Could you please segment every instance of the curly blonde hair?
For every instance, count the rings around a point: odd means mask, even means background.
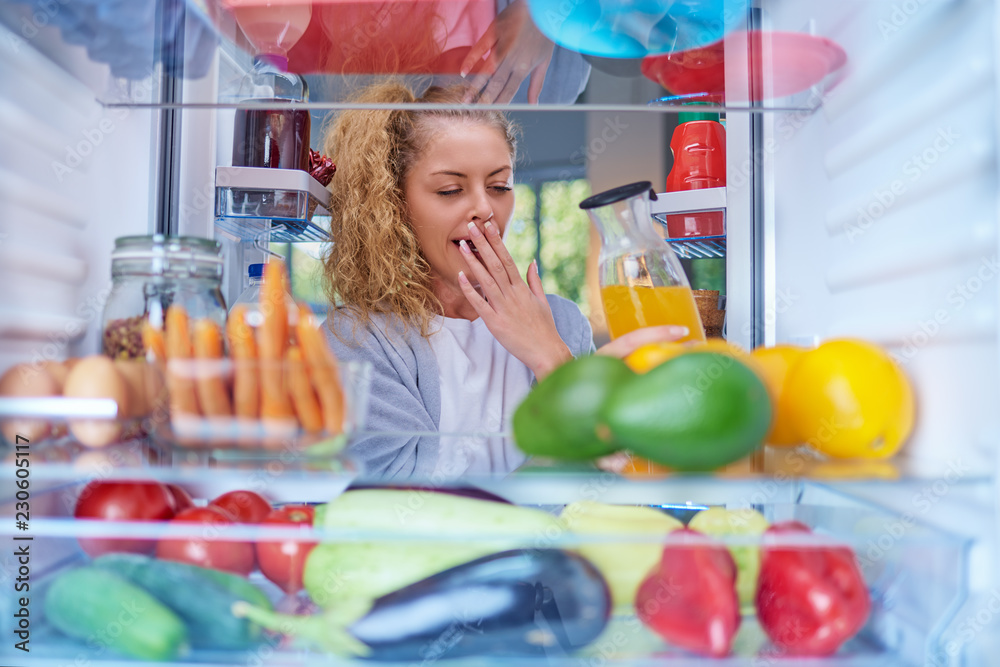
[[[410,223],[404,192],[404,180],[435,129],[448,122],[473,122],[495,127],[503,134],[510,150],[512,162],[516,159],[516,127],[502,112],[460,106],[464,88],[429,88],[419,99],[404,83],[393,81],[367,87],[352,101],[360,105],[413,103],[454,104],[456,108],[411,110],[353,109],[340,112],[324,134],[323,151],[338,167],[331,184],[331,234],[333,243],[324,261],[324,286],[332,304],[337,300],[356,312],[355,329],[376,313],[396,313],[405,327],[416,327],[424,338],[429,335],[432,318],[443,310],[433,290],[430,268]]]

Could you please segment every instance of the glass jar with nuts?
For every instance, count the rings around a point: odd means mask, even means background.
[[[214,240],[194,237],[152,235],[117,238],[112,256],[112,288],[103,311],[103,353],[115,359],[145,358],[143,327],[162,330],[166,309],[174,303],[181,304],[192,317],[209,318],[224,327],[227,309],[221,291],[223,264],[221,244]]]

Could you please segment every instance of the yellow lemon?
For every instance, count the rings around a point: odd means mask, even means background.
[[[829,341],[801,355],[791,368],[785,382],[783,394],[793,430],[806,442],[819,451],[836,458],[886,458],[894,455],[905,442],[913,427],[915,410],[912,388],[904,373],[884,350],[868,342],[850,339],[839,339]]]

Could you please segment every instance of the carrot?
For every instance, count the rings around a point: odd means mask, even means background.
[[[231,355],[234,365],[233,399],[236,416],[246,418],[257,419],[259,409],[259,393],[257,359],[257,347],[253,330],[245,321],[246,305],[238,304],[232,308],[227,321],[227,334]]]
[[[282,279],[284,265],[281,261],[273,260],[266,265],[263,285],[260,294],[260,304],[263,315],[263,322],[259,329],[259,355],[261,362],[261,418],[283,419],[295,416],[289,399],[282,367],[288,335],[288,313]]]
[[[231,404],[225,382],[221,374],[221,366],[218,362],[223,358],[222,338],[219,326],[209,319],[203,318],[196,321],[194,327],[194,356],[198,360],[196,390],[203,413],[207,416],[232,416]]]
[[[154,327],[148,320],[144,320],[141,333],[144,347],[147,354],[151,354],[153,358],[160,361],[164,361],[167,357],[165,344],[162,331]]]
[[[313,433],[321,431],[324,425],[319,403],[311,383],[307,367],[304,363],[301,349],[294,345],[289,347],[286,356],[286,370],[288,377],[288,388],[295,411],[303,428],[306,432]]]
[[[182,306],[175,304],[169,307],[166,314],[165,349],[168,362],[167,371],[167,382],[170,399],[171,413],[178,414],[198,415],[200,413],[194,382],[189,373],[179,372],[176,366],[171,370],[171,362],[189,363],[193,355],[190,336],[188,315]]]
[[[315,324],[312,312],[307,304],[300,304],[297,326],[298,340],[310,372],[310,376],[322,407],[324,424],[329,434],[337,434],[343,431],[344,424],[344,398],[337,361],[335,356],[329,348]]]

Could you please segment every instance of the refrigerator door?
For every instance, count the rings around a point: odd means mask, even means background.
[[[753,201],[759,298],[751,309],[756,342],[807,344],[840,337],[863,338],[887,347],[915,385],[919,422],[902,458],[915,469],[935,470],[945,480],[926,486],[862,490],[858,494],[953,531],[975,537],[970,600],[958,617],[968,620],[989,609],[998,581],[996,490],[954,494],[958,480],[982,474],[995,478],[1000,457],[998,288],[997,17],[995,2],[976,1],[925,3],[844,2],[809,6],[794,2],[761,2],[762,24],[777,29],[801,28],[836,40],[847,53],[849,65],[842,81],[818,99],[820,110],[813,114],[777,111],[750,120],[754,162],[763,174],[757,189],[730,188],[730,201]],[[967,664],[984,664],[997,649],[997,632],[971,632],[968,621],[953,625],[951,640],[970,651]],[[730,230],[738,226],[729,207]],[[746,274],[730,275],[731,284]]]

